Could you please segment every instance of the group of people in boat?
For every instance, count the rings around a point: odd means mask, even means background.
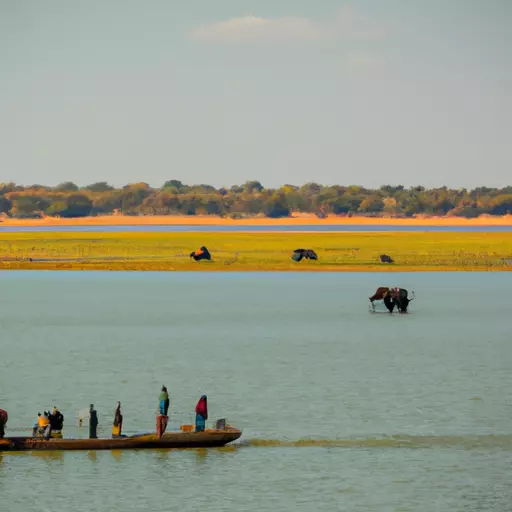
[[[33,437],[54,438],[62,438],[62,433],[64,422],[64,416],[55,406],[52,412],[44,410],[43,414],[39,413],[37,420],[33,427]],[[93,404],[91,404],[89,410],[89,439],[97,439],[98,416]],[[112,430],[112,437],[121,437],[122,420],[121,405],[118,401],[114,418]],[[82,425],[83,419],[80,418],[79,424]]]
[[[55,405],[52,412],[44,411],[42,415],[39,411],[37,420],[33,427],[32,437],[55,438],[62,438],[62,433],[64,425],[64,416]],[[162,386],[158,399],[157,431],[160,436],[164,433],[167,425],[170,401],[168,392],[166,386]],[[195,410],[195,432],[204,432],[208,418],[208,414],[207,395],[202,395],[197,403]],[[112,438],[124,437],[122,433],[123,415],[121,411],[121,402],[117,402],[117,404],[112,425]],[[89,439],[97,439],[98,416],[93,404],[91,404],[89,410]],[[5,428],[8,418],[7,411],[0,409],[0,438],[5,437]],[[82,419],[80,419],[80,426],[82,423]]]
[[[157,434],[160,438],[166,430],[169,417],[168,413],[170,401],[168,390],[164,384],[161,389],[158,399],[157,420]],[[195,432],[201,432],[205,431],[208,415],[207,396],[203,394],[196,405],[195,412],[196,416],[195,421]]]
[[[55,405],[52,412],[44,411],[42,416],[39,411],[37,420],[33,427],[33,436],[50,437],[62,437],[62,433],[64,422],[64,416]]]

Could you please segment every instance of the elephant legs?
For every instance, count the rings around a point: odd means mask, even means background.
[[[404,298],[398,301],[397,302],[397,306],[400,313],[407,313],[407,310],[410,300],[406,298]]]
[[[388,295],[387,294],[384,298],[384,303],[389,312],[392,313],[394,309],[395,305],[395,301]]]

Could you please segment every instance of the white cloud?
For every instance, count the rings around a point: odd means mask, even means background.
[[[343,61],[343,65],[347,68],[353,70],[373,70],[378,68],[382,66],[382,60],[376,56],[371,54],[365,53],[354,53],[348,55]]]
[[[339,10],[330,21],[317,21],[306,18],[296,17],[265,18],[250,16],[240,17],[220,22],[202,25],[192,30],[188,36],[197,41],[230,44],[250,43],[255,44],[267,44],[287,42],[305,42],[309,43],[340,39],[350,39],[354,40],[381,37],[385,31],[383,25],[371,21],[353,7],[345,6]]]
[[[211,24],[203,25],[193,30],[189,35],[195,40],[220,43],[269,43],[293,41],[300,42],[311,42],[324,40],[326,36],[318,25],[306,18],[294,17],[286,17],[271,19],[249,16]]]

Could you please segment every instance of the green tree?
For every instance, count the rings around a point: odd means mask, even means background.
[[[75,192],[79,190],[79,188],[75,183],[68,181],[66,182],[61,183],[54,188],[55,191],[60,192]]]
[[[26,196],[20,196],[12,201],[13,207],[12,205],[11,213],[17,217],[26,217],[39,216],[41,212],[45,211],[49,204],[46,200],[38,196],[34,195],[28,195]]]
[[[264,188],[259,181],[248,181],[243,185],[243,189],[248,192],[252,194],[255,193],[261,193]]]
[[[174,188],[179,192],[183,191],[187,188],[182,182],[178,180],[173,179],[165,182],[163,186],[164,190],[166,188]]]
[[[275,218],[286,217],[290,215],[290,209],[287,203],[286,197],[284,193],[275,192],[271,197],[265,205],[264,210],[265,215],[270,218]]]
[[[382,199],[377,195],[371,195],[367,197],[360,203],[359,210],[363,212],[370,213],[374,213],[381,212],[384,207],[384,203]]]
[[[69,218],[78,217],[84,217],[90,215],[93,207],[93,202],[86,195],[82,194],[72,194],[66,198],[66,208],[60,212],[60,216]]]
[[[508,194],[506,195],[500,195],[495,198],[491,201],[491,213],[495,215],[504,215],[512,212],[512,194]]]
[[[60,215],[67,210],[68,206],[67,200],[58,200],[51,203],[46,210],[46,214],[52,216],[56,215]]]
[[[0,196],[0,213],[7,213],[11,210],[12,206],[12,202],[4,196]]]
[[[106,182],[98,182],[85,186],[84,189],[89,191],[95,193],[107,192],[115,190],[114,187],[113,187]]]

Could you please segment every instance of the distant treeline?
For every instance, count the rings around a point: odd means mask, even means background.
[[[104,181],[80,187],[69,181],[54,187],[36,185],[25,187],[10,183],[0,184],[0,214],[20,218],[49,216],[72,217],[115,214],[134,215],[213,215],[234,218],[261,216],[275,218],[288,216],[294,212],[312,213],[322,218],[330,214],[349,215],[408,217],[418,215],[476,217],[483,214],[502,215],[512,212],[512,186],[499,189],[482,187],[471,190],[442,188],[426,189],[420,186],[408,188],[387,185],[374,190],[358,186],[325,186],[315,183],[308,183],[302,186],[286,185],[276,189],[264,188],[259,181],[249,181],[242,185],[218,188],[208,185],[186,185],[177,180],[169,180],[158,189],[143,183],[129,184],[121,188],[114,188]]]

